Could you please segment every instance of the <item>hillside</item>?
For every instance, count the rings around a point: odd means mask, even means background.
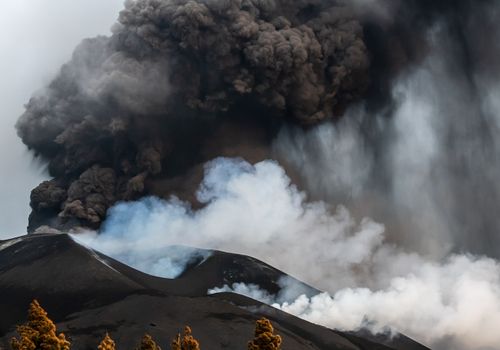
[[[79,244],[67,235],[32,235],[0,242],[0,346],[7,346],[15,326],[23,321],[28,304],[34,298],[38,299],[61,330],[67,333],[73,343],[73,349],[95,348],[100,338],[107,330],[114,337],[119,348],[132,348],[146,330],[164,346],[186,324],[192,325],[195,336],[200,340],[203,349],[244,349],[252,334],[255,320],[264,315],[271,319],[277,330],[284,338],[284,348],[288,350],[327,349],[347,349],[358,350],[371,349],[422,350],[427,349],[403,336],[397,336],[391,340],[384,337],[376,338],[366,335],[337,332],[302,320],[245,297],[230,293],[206,296],[206,291],[212,287],[234,282],[257,283],[271,292],[276,292],[276,282],[284,273],[250,257],[214,251],[209,258],[189,266],[178,279],[166,279],[149,276]]]

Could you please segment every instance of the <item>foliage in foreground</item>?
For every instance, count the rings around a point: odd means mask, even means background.
[[[70,350],[70,342],[66,340],[64,333],[57,333],[55,324],[49,318],[47,313],[40,305],[37,300],[33,300],[30,305],[28,312],[28,317],[26,323],[17,327],[18,337],[11,338],[11,344],[12,350]],[[262,318],[256,322],[254,337],[248,344],[248,350],[280,350],[282,341],[281,337],[274,334],[274,329],[270,321],[266,318]],[[191,328],[186,325],[183,336],[179,333],[172,341],[171,346],[171,350],[201,350],[199,342],[193,337]],[[162,350],[149,334],[145,334],[136,350]],[[97,348],[99,350],[115,350],[116,346],[115,342],[107,332]]]
[[[33,300],[30,305],[28,313],[28,318],[26,323],[17,327],[18,337],[11,340],[11,346],[13,350],[70,350],[70,344],[66,339],[64,333],[56,334],[56,326],[48,317],[47,313],[40,305],[37,300]]]
[[[145,334],[143,337],[139,346],[136,350],[161,350],[161,348],[160,348],[149,334]]]
[[[200,350],[200,346],[198,341],[192,336],[192,331],[190,327],[186,326],[184,330],[184,334],[181,340],[181,336],[179,333],[177,336],[172,342],[171,346],[171,350]]]
[[[268,319],[262,318],[256,322],[256,326],[255,330],[254,339],[248,343],[248,350],[277,350],[281,349],[282,340],[280,336],[274,334],[274,329],[271,323]]]
[[[107,332],[104,338],[98,346],[98,350],[115,350],[116,345],[112,338],[110,337],[108,333]]]

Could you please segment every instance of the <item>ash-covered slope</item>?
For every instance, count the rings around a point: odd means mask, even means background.
[[[68,334],[73,343],[73,349],[94,348],[104,333],[108,330],[122,348],[134,346],[144,332],[149,332],[163,345],[168,344],[170,340],[185,323],[192,326],[204,349],[230,349],[245,348],[247,340],[251,338],[255,320],[263,315],[271,318],[278,331],[284,338],[286,349],[413,349],[418,350],[426,348],[402,336],[395,337],[388,346],[380,344],[390,340],[381,338],[378,343],[356,334],[345,334],[312,324],[239,295],[231,294],[206,295],[207,289],[217,285],[239,281],[247,283],[258,283],[271,290],[276,287],[275,282],[285,274],[270,266],[249,257],[216,252],[209,258],[197,264],[192,264],[178,279],[170,280],[149,276],[82,246],[67,235],[33,235],[0,242],[0,346],[6,346],[16,324],[23,322],[28,304],[33,298],[38,298],[62,330]]]

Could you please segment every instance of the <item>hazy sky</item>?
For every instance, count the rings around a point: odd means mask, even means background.
[[[16,134],[14,125],[18,117],[23,111],[23,106],[28,100],[32,93],[47,84],[63,63],[69,59],[74,48],[83,38],[103,34],[108,34],[122,6],[123,0],[2,0],[0,4],[0,158],[1,171],[0,180],[0,239],[25,233],[29,211],[29,194],[31,189],[47,176],[41,164],[35,163]]]

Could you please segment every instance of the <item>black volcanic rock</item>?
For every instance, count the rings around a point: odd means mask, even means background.
[[[150,333],[165,349],[172,338],[186,324],[190,324],[205,350],[245,348],[247,341],[252,337],[255,320],[263,316],[270,318],[284,339],[284,345],[287,350],[373,349],[422,350],[426,348],[401,335],[391,340],[381,337],[376,342],[372,336],[334,331],[302,320],[248,298],[228,292],[206,297],[206,291],[216,285],[238,281],[248,283],[257,283],[272,292],[277,287],[276,281],[285,274],[253,258],[214,251],[211,257],[189,267],[178,279],[171,280],[149,276],[79,244],[67,235],[31,235],[0,242],[0,347],[7,346],[16,324],[24,322],[29,302],[35,298],[45,307],[60,329],[65,332],[73,343],[72,349],[82,349],[95,348],[105,332],[109,332],[117,342],[118,348],[132,348],[146,331]]]
[[[253,284],[273,295],[277,295],[282,288],[280,283],[284,277],[290,280],[301,293],[312,296],[322,292],[310,286],[263,262],[249,256],[218,251],[207,251],[208,257],[201,262],[194,261],[192,265],[187,267],[183,273],[174,280],[178,290],[185,290],[188,294],[186,295],[199,296],[206,295],[207,290],[216,287],[231,286],[235,283],[242,282],[246,284]]]

